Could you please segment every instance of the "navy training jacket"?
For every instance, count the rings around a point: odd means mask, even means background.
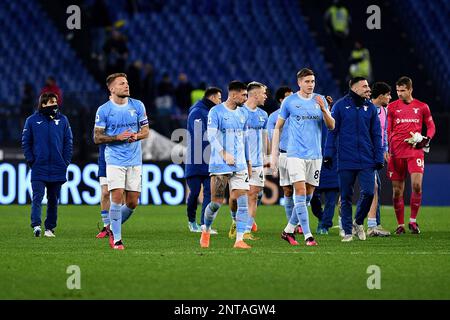
[[[187,142],[187,149],[185,163],[185,178],[198,175],[209,175],[208,166],[210,154],[210,149],[205,149],[210,145],[206,135],[208,116],[209,111],[215,104],[208,99],[201,99],[190,108],[187,121],[187,128],[189,135]]]
[[[332,157],[337,153],[337,170],[358,170],[371,168],[375,168],[376,163],[384,163],[381,136],[381,132],[380,121],[378,115],[377,108],[369,99],[364,99],[363,103],[358,104],[358,98],[355,93],[351,92],[337,101],[333,107],[332,115],[335,120],[335,129],[328,133],[324,157]]]
[[[22,148],[27,162],[31,167],[31,181],[58,182],[65,182],[67,168],[71,161],[72,155],[73,138],[71,128],[67,117],[58,112],[56,118],[52,120],[36,111],[33,115],[29,116],[26,120],[22,135]]]

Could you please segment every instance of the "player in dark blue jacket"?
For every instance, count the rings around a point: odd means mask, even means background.
[[[356,234],[361,241],[366,239],[363,223],[369,211],[374,195],[374,171],[383,168],[384,161],[380,122],[376,106],[369,100],[371,91],[366,78],[356,77],[349,81],[350,92],[334,104],[332,115],[336,121],[335,129],[328,133],[324,161],[324,167],[332,168],[332,156],[337,153],[337,166],[341,196],[341,218],[345,235],[342,241],[347,242],[353,239],[352,234]],[[357,176],[361,189],[360,198],[358,202],[355,220],[352,226],[352,199],[354,186]]]
[[[41,236],[41,205],[46,188],[47,190],[47,216],[45,222],[45,231],[44,236],[49,237],[54,237],[54,230],[57,225],[57,207],[61,186],[66,180],[66,176],[67,168],[71,161],[73,140],[70,124],[66,116],[62,115],[57,104],[57,95],[53,93],[44,93],[39,97],[38,110],[34,114],[27,118],[22,136],[22,147],[26,161],[31,170],[32,197],[31,218],[31,226],[36,237]]]
[[[206,134],[207,129],[208,113],[212,107],[222,102],[221,97],[221,89],[215,87],[211,87],[206,89],[203,99],[200,100],[189,109],[189,113],[187,121],[187,129],[189,134],[187,142],[187,154],[185,164],[185,178],[190,191],[187,201],[187,208],[188,224],[190,232],[201,232],[201,228],[196,221],[196,214],[198,199],[202,185],[203,185],[203,202],[201,214],[201,224],[204,225],[204,210],[211,200],[210,179],[208,170],[209,156],[209,143]]]

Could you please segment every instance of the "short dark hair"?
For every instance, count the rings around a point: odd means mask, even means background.
[[[412,87],[412,79],[406,76],[403,76],[399,78],[396,83],[396,86],[406,86],[407,89],[411,89]]]
[[[247,85],[247,91],[251,91],[255,89],[263,88],[267,87],[263,84],[255,81],[251,82]]]
[[[301,70],[297,72],[297,79],[299,79],[307,76],[314,75],[315,75],[313,71],[311,69],[307,68],[302,68]]]
[[[110,84],[116,79],[116,78],[121,77],[127,78],[127,75],[124,73],[113,73],[115,74],[110,74],[106,79],[106,84],[109,89]]]
[[[391,88],[387,83],[383,82],[376,82],[372,85],[371,92],[371,98],[374,99],[378,98],[381,95],[383,95],[391,92]]]
[[[247,90],[247,85],[244,83],[240,81],[234,80],[235,81],[231,81],[228,85],[228,91],[238,91]]]
[[[290,92],[294,92],[293,91],[290,87],[286,86],[281,86],[283,87],[279,87],[276,91],[275,96],[276,101],[279,102],[285,98],[286,93]]]
[[[204,98],[208,98],[212,96],[213,95],[220,93],[222,93],[222,90],[220,88],[216,87],[210,87],[206,88],[204,95]]]
[[[355,84],[361,81],[366,81],[368,80],[364,77],[361,77],[360,76],[352,78],[349,82],[349,86],[350,88]]]
[[[38,103],[38,109],[40,109],[41,108],[43,104],[47,104],[51,99],[56,99],[58,102],[58,96],[56,93],[50,92],[45,92],[40,95]]]

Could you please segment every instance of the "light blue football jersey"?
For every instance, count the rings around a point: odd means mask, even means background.
[[[142,126],[148,125],[147,115],[143,103],[137,99],[128,98],[128,103],[123,105],[119,105],[110,100],[98,108],[95,121],[95,127],[101,128],[105,128],[105,134],[111,136],[117,135],[127,130],[134,133],[138,132]],[[112,165],[128,167],[142,165],[142,160],[141,141],[134,142],[130,143],[126,141],[124,142],[115,142],[106,144],[105,153],[105,160],[107,165]]]
[[[281,131],[281,135],[279,143],[279,149],[286,151],[287,151],[289,136],[288,128],[289,126],[289,120],[288,118],[285,122]],[[272,143],[274,129],[280,112],[280,108],[269,115],[267,126],[267,127],[269,138],[270,143]]]
[[[265,111],[258,107],[254,110],[250,109],[246,104],[242,108],[247,114],[247,131],[246,136],[249,149],[249,153],[252,167],[259,167],[263,166],[263,160],[266,153],[265,148],[267,148],[266,143],[263,139],[267,132],[266,126],[267,128],[268,115]]]
[[[303,159],[322,159],[321,143],[323,115],[319,105],[315,100],[316,96],[320,96],[328,108],[328,105],[324,97],[320,95],[313,93],[311,98],[307,99],[300,96],[299,92],[289,96],[282,102],[279,118],[289,120],[289,138],[287,150],[287,156]]]
[[[234,110],[227,108],[223,103],[213,107],[209,112],[208,117],[207,131],[208,137],[211,147],[211,151],[209,165],[209,173],[230,173],[242,171],[247,168],[246,160],[248,157],[248,145],[245,144],[245,140],[247,115],[240,106]],[[223,150],[235,157],[235,166],[227,165],[220,153]]]

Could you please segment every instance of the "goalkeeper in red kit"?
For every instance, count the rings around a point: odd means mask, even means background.
[[[416,220],[421,203],[422,195],[422,182],[424,170],[424,150],[428,152],[430,141],[435,134],[435,125],[428,105],[412,97],[412,80],[407,77],[401,77],[396,83],[396,89],[399,99],[393,102],[388,105],[388,126],[387,130],[389,150],[388,175],[392,182],[393,190],[393,203],[398,225],[395,234],[400,234],[405,233],[404,220],[404,193],[406,174],[409,173],[411,177],[412,192],[410,202],[411,215],[408,226],[412,234],[419,234],[420,230]],[[423,123],[427,127],[426,136],[421,135]]]

